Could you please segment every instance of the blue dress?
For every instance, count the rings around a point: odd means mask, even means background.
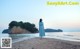
[[[45,36],[44,26],[43,22],[39,22],[39,36],[41,37]]]

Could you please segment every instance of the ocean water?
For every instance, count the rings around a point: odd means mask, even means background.
[[[73,41],[80,42],[80,32],[48,32],[44,34],[46,35],[42,38],[52,38],[64,40]],[[35,38],[35,37],[39,37],[39,33],[31,34],[9,34],[11,35],[7,34],[4,34],[0,33],[0,38],[3,37],[10,37],[8,36],[12,37],[12,39],[13,43],[21,41],[28,39]]]

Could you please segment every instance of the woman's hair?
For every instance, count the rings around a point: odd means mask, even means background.
[[[42,22],[42,20],[41,18],[39,22]]]

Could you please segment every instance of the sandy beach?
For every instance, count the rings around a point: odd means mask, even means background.
[[[49,38],[42,38],[44,39],[37,38],[33,38],[31,39],[30,39],[18,42],[12,44],[12,48],[5,48],[8,49],[80,49],[80,42],[66,41],[57,39]]]

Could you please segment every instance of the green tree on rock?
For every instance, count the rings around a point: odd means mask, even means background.
[[[25,29],[33,33],[39,32],[38,31],[38,30],[35,26],[35,24],[32,24],[28,22],[24,22],[20,21],[21,22],[13,21],[9,23],[9,29],[11,29],[15,26],[18,27],[18,26],[22,28],[23,29]]]

